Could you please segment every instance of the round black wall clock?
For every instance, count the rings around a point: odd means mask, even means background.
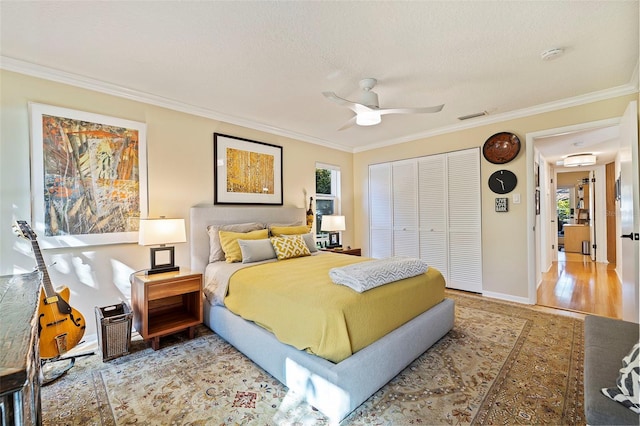
[[[487,161],[496,164],[504,164],[514,159],[518,155],[521,144],[519,139],[515,134],[507,132],[501,132],[493,135],[487,139],[483,146],[483,155]]]
[[[508,170],[498,170],[491,175],[488,182],[489,187],[494,193],[501,194],[506,194],[512,191],[516,187],[517,183],[517,179],[516,175],[512,172]]]

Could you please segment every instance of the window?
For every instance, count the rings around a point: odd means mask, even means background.
[[[568,188],[558,188],[556,192],[557,211],[558,221],[558,234],[562,237],[564,234],[564,230],[563,228],[565,224],[571,223],[570,193]]]
[[[323,245],[328,242],[328,233],[320,231],[322,222],[322,215],[340,214],[340,167],[317,163],[316,166],[316,218],[315,225],[316,241]]]

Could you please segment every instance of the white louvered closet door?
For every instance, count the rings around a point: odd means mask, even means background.
[[[371,165],[369,168],[369,216],[370,224],[369,228],[370,236],[369,241],[370,243],[369,256],[375,258],[384,258],[392,256],[392,198],[391,194],[392,186],[392,168],[390,163]]]
[[[415,160],[396,161],[392,165],[393,237],[393,255],[400,256],[419,257],[418,220],[417,170],[417,164]]]
[[[418,188],[419,210],[419,238],[420,258],[440,271],[448,283],[448,248],[447,201],[447,175],[446,170],[447,154],[439,154],[418,159]]]
[[[481,220],[481,204],[480,161],[478,149],[473,149],[449,153],[447,159],[448,198],[449,252],[449,274],[448,287],[475,292],[482,292]]]

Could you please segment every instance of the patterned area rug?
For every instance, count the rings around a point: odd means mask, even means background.
[[[583,321],[536,311],[525,306],[447,292],[456,301],[456,319],[454,329],[347,417],[342,425],[553,424],[584,424],[583,405]],[[182,340],[181,335],[161,339],[161,350],[154,351],[141,341],[132,342],[132,354],[103,363],[99,355],[80,358],[67,375],[42,389],[43,425],[237,425],[323,425],[329,422],[321,413],[299,400],[281,384],[208,329],[202,325],[193,340]]]

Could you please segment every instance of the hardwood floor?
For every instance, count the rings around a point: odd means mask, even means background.
[[[621,319],[622,315],[622,307],[621,284],[614,270],[615,265],[592,262],[590,257],[577,253],[558,252],[558,262],[554,262],[550,270],[542,275],[542,282],[537,291],[537,300],[539,305]]]

